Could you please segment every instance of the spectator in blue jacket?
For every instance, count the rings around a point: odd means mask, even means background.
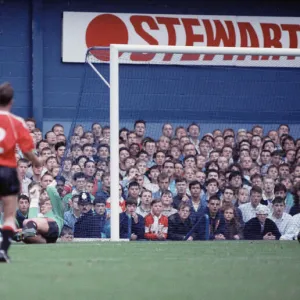
[[[140,215],[136,213],[137,204],[136,200],[130,197],[129,197],[126,202],[126,211],[120,214],[120,238],[134,240],[139,240],[144,238],[144,233],[145,229],[144,218]]]
[[[209,198],[207,207],[204,212],[204,215],[199,219],[197,227],[198,235],[198,239],[203,240],[225,240],[225,222],[224,217],[220,209],[221,202],[218,196],[214,195]]]
[[[104,223],[100,215],[95,213],[92,208],[93,207],[92,202],[91,195],[85,192],[79,193],[79,198],[78,203],[81,214],[74,226],[74,238],[101,238],[101,232],[103,232]]]

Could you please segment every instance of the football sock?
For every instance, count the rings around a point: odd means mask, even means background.
[[[2,230],[1,228],[2,236],[1,250],[5,250],[3,251],[7,252],[10,246],[12,238],[13,238],[14,234],[14,229],[12,227],[8,226],[3,226]]]

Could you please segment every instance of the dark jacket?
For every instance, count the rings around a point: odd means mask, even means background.
[[[131,235],[132,234],[133,234],[137,235],[137,239],[144,239],[145,228],[144,219],[141,215],[137,214],[138,216],[138,223],[135,223],[133,218],[132,216],[129,220],[129,216],[125,213],[127,212],[124,212],[120,214],[120,238],[129,239],[130,239]],[[129,231],[130,226],[131,224],[131,228]]]
[[[192,200],[190,200],[186,203],[190,206],[190,216],[189,216],[193,224],[196,224],[203,215],[205,211],[206,207],[206,205],[201,199],[201,204],[198,208],[197,211],[195,210],[193,205]]]
[[[235,240],[234,237],[236,235],[238,235],[240,239],[243,239],[243,227],[239,222],[235,220],[230,220],[232,221],[228,222],[225,219],[225,228],[224,235],[227,241],[228,240]]]
[[[19,209],[16,212],[16,219],[18,227],[19,228],[23,228],[23,221],[26,219],[28,219],[28,214],[25,216],[21,213]]]
[[[75,224],[74,229],[74,237],[77,238],[101,238],[101,232],[103,232],[106,218],[106,214],[102,215],[95,214],[92,209],[89,212],[80,216]]]
[[[173,197],[173,207],[176,209],[178,209],[180,204],[182,201],[182,196],[178,195],[177,195]],[[189,200],[191,199],[189,196]]]
[[[184,240],[186,236],[190,231],[193,227],[193,225],[191,219],[189,218],[183,221],[180,217],[178,213],[171,215],[168,219],[168,232],[167,239],[172,240]],[[191,236],[192,236],[194,240],[196,237],[196,233],[192,233]]]
[[[265,235],[269,232],[270,232],[275,236],[278,241],[281,235],[275,223],[271,220],[267,218],[264,225],[263,232],[261,226],[261,225],[257,217],[255,217],[246,222],[244,230],[244,236],[246,240],[262,240]]]
[[[199,219],[197,227],[198,235],[198,239],[203,240],[213,240],[215,239],[215,235],[221,234],[225,235],[225,220],[223,214],[219,211],[215,217],[216,218],[212,218],[209,212],[209,208],[206,208],[203,216]]]
[[[300,204],[294,204],[291,208],[289,214],[292,216],[296,215],[296,214],[300,213]]]

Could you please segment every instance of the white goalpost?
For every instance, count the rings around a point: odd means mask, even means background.
[[[110,143],[111,158],[110,163],[111,187],[111,241],[120,241],[119,234],[119,67],[120,61],[119,56],[120,52],[135,53],[161,53],[184,54],[204,54],[221,55],[264,56],[289,56],[300,57],[300,49],[257,48],[213,47],[183,46],[162,46],[140,45],[122,45],[112,44],[110,47],[110,79],[108,84],[100,73],[94,68],[92,64],[89,64],[92,68],[110,89],[110,136],[111,134]],[[92,48],[97,50],[97,47]]]

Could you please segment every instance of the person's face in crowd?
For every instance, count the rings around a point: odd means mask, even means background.
[[[222,147],[223,149],[225,143],[224,142],[224,138],[221,136],[217,136],[216,138],[215,136],[214,144],[214,148],[217,150],[222,150]]]
[[[280,182],[285,185],[286,189],[289,191],[291,190],[293,185],[291,179],[288,177],[285,178]]]
[[[270,131],[268,135],[275,144],[276,145],[278,145],[279,141],[279,137],[277,131],[273,130],[271,131]]]
[[[100,124],[94,124],[92,128],[92,131],[93,135],[99,139],[99,137],[101,137],[102,132],[102,128]]]
[[[93,149],[92,146],[86,146],[83,150],[83,155],[87,156],[88,157],[92,157],[93,153]]]
[[[131,144],[129,150],[131,155],[135,157],[136,157],[140,150],[139,145],[137,144]]]
[[[176,146],[180,148],[180,143],[179,139],[175,138],[174,138],[170,140],[170,147]]]
[[[205,156],[201,155],[198,155],[196,158],[196,165],[199,170],[202,170],[204,168],[206,161],[206,160]]]
[[[276,181],[278,177],[278,169],[276,167],[272,167],[268,169],[268,175],[271,176],[274,181]]]
[[[184,144],[183,151],[184,156],[192,155],[196,155],[196,150],[194,145],[192,144],[186,144],[185,146]]]
[[[26,121],[26,124],[29,131],[32,132],[35,128],[35,123],[31,121]]]
[[[57,143],[62,142],[66,143],[66,139],[65,135],[58,135],[57,138]]]
[[[136,133],[130,133],[127,138],[127,142],[129,146],[134,143],[137,143],[137,138]]]
[[[156,216],[162,215],[161,214],[161,213],[163,209],[162,203],[160,202],[156,202],[158,203],[153,204],[151,209],[153,214]]]
[[[185,195],[186,193],[187,187],[187,183],[184,181],[179,181],[181,182],[177,182],[176,185],[177,194],[181,195]]]
[[[290,171],[288,166],[279,166],[279,176],[283,178],[286,178],[290,173]]]
[[[153,155],[156,151],[156,144],[153,142],[147,142],[145,146],[145,151],[152,157]]]
[[[175,163],[175,173],[174,171],[175,176],[180,177],[184,176],[183,175],[183,167],[181,163]]]
[[[143,138],[145,133],[145,124],[143,123],[137,123],[135,127],[135,130],[136,134],[139,138]]]
[[[138,172],[139,173],[142,175],[144,175],[147,170],[147,166],[145,161],[139,161],[136,165]]]
[[[184,166],[186,167],[195,168],[196,166],[195,159],[191,157],[189,158],[187,158],[184,162]]]
[[[217,183],[213,182],[211,183],[209,183],[206,188],[207,188],[207,192],[211,195],[213,195],[217,193],[218,191],[218,187]]]
[[[38,147],[39,154],[40,153],[41,153],[44,148],[49,147],[49,146],[48,142],[45,141],[44,143],[44,141],[40,143]]]
[[[82,171],[84,169],[84,165],[87,160],[85,157],[84,157],[80,158],[80,160],[78,162],[79,165]]]
[[[285,134],[289,134],[289,128],[287,126],[283,125],[281,125],[278,130],[279,137],[280,137]]]
[[[138,174],[136,178],[136,182],[139,184],[140,188],[143,188],[144,184],[144,175]]]
[[[110,137],[110,128],[105,128],[102,130],[103,136],[104,141],[109,141]]]
[[[89,212],[92,208],[92,204],[88,202],[79,202],[79,209],[81,214],[85,214]]]
[[[198,126],[196,125],[191,125],[189,128],[189,135],[192,137],[190,138],[197,139],[200,133],[200,130]]]
[[[47,135],[46,141],[47,139],[48,144],[53,146],[54,145],[57,143],[57,138],[55,134],[53,133],[55,132],[49,132]]]
[[[241,162],[245,157],[250,157],[250,152],[247,150],[241,150],[240,153],[240,158]]]
[[[220,153],[215,151],[213,152],[211,152],[209,156],[210,160],[211,161],[215,161],[215,163],[218,159],[220,155]]]
[[[58,192],[60,196],[62,196],[64,192],[64,185],[65,185],[63,181],[61,180],[57,180],[57,184],[56,186],[57,192]]]
[[[246,132],[242,131],[243,132],[239,132],[237,135],[237,142],[239,143],[244,140],[247,140],[248,139],[247,134]]]
[[[83,137],[81,137],[80,140],[80,145],[83,146],[83,145],[88,143],[88,142],[87,138]]]
[[[173,128],[171,124],[165,124],[162,131],[163,135],[169,138],[171,138],[173,134]]]
[[[187,136],[187,133],[185,129],[183,128],[179,128],[176,132],[176,136],[179,140],[180,139],[185,136]]]
[[[103,179],[102,185],[103,187],[108,189],[109,187],[110,189],[111,179],[110,181],[110,176],[105,176]]]
[[[226,147],[223,148],[222,152],[222,156],[226,157],[228,160],[232,158],[232,148],[226,146]]]
[[[55,126],[53,130],[53,131],[56,136],[62,134],[64,134],[64,128],[60,126]]]
[[[268,142],[264,145],[264,149],[267,150],[268,150],[272,153],[275,149],[274,143],[272,142]]]
[[[234,137],[229,136],[228,138],[227,136],[225,140],[224,138],[224,145],[226,145],[230,147],[231,148],[235,147],[234,146]]]
[[[214,140],[217,136],[223,136],[222,131],[218,129],[217,129],[213,131],[213,136]]]
[[[80,144],[80,137],[77,135],[73,135],[71,138],[71,145],[78,144]]]
[[[203,155],[203,156],[207,157],[210,149],[209,143],[207,142],[201,142],[199,145],[199,147],[201,155]]]
[[[28,169],[28,163],[24,162],[21,162],[18,164],[18,168],[17,168],[21,178],[24,178]]]
[[[288,151],[287,151],[286,155],[286,159],[288,163],[292,163],[294,162],[296,157],[295,158],[296,152],[295,150],[290,150]]]
[[[162,202],[163,206],[166,206],[167,207],[171,205],[173,201],[171,193],[163,193],[163,195],[161,197]]]
[[[135,165],[135,159],[133,158],[128,158],[126,159],[125,160],[125,169],[127,170]]]
[[[61,158],[65,155],[64,154],[66,147],[64,146],[60,146],[57,150],[57,155],[60,159]]]
[[[128,131],[126,130],[122,130],[120,133],[120,137],[123,138],[124,141],[127,142],[127,135]]]
[[[207,180],[211,179],[215,179],[218,180],[219,179],[219,175],[217,171],[213,172],[209,172],[209,174],[207,176]]]
[[[179,146],[180,144],[180,149],[183,150],[185,145],[190,143],[190,141],[188,137],[186,136],[184,136],[180,138],[180,142]]]
[[[93,162],[88,162],[85,167],[85,174],[90,177],[94,176],[96,170],[95,163]]]
[[[229,208],[225,210],[224,213],[224,217],[227,222],[230,222],[234,217],[234,210],[231,208]]]
[[[40,131],[35,131],[34,133],[36,142],[40,142],[42,139],[42,132]]]
[[[57,161],[55,157],[48,159],[47,164],[46,162],[46,167],[50,172],[53,168],[57,163]]]
[[[282,217],[283,213],[285,210],[285,204],[283,203],[275,203],[273,206],[273,211],[274,215],[278,217]]]
[[[100,147],[98,153],[98,154],[100,158],[104,158],[105,159],[109,157],[109,149],[106,147]]]
[[[53,178],[57,176],[58,176],[60,169],[59,165],[56,164],[53,168],[51,173],[53,177]]]
[[[220,206],[220,200],[210,200],[208,204],[209,211],[211,215],[216,215],[218,213]]]
[[[239,188],[238,195],[238,199],[239,203],[244,204],[242,203],[247,203],[249,200],[249,194],[247,190],[248,189],[241,188],[240,190]]]
[[[77,147],[73,149],[72,152],[72,158],[75,159],[82,155],[83,155],[82,149],[79,147]]]
[[[252,181],[252,185],[254,186],[255,185],[260,187],[263,188],[263,182],[261,178],[259,177],[255,177]]]
[[[161,136],[158,143],[158,147],[160,150],[167,151],[169,149],[170,143],[170,139],[168,137],[162,136]]]
[[[175,170],[174,163],[172,162],[165,162],[163,169],[163,173],[164,172],[170,177],[168,178],[172,178],[175,172]]]
[[[201,189],[201,188],[200,184],[196,184],[194,185],[190,188],[190,192],[193,199],[200,199]]]
[[[283,148],[286,152],[289,150],[293,150],[295,149],[295,145],[293,140],[289,139],[286,139],[284,143]]]
[[[253,147],[254,146],[255,146],[260,149],[262,145],[262,140],[260,136],[253,136],[251,143]]]
[[[260,167],[259,166],[255,166],[254,164],[250,170],[250,176],[254,175],[255,174],[260,174]]]
[[[252,141],[251,140],[253,136],[254,135],[250,132],[248,132],[246,133],[248,141]]]
[[[18,208],[20,212],[24,215],[27,215],[29,208],[30,203],[29,202],[27,199],[23,199],[21,198],[18,203]]]
[[[209,148],[210,150],[213,146],[214,141],[212,137],[208,135],[205,135],[203,138],[203,140],[207,141],[209,144]]]
[[[191,168],[185,168],[184,174],[184,178],[189,182],[193,181],[194,179],[195,181],[195,173],[193,169]]]
[[[261,163],[264,165],[270,164],[271,160],[271,154],[268,152],[262,152],[261,155]]]
[[[80,172],[81,170],[80,166],[76,164],[74,165],[72,165],[71,170],[71,174],[72,176],[76,173]]]
[[[271,158],[271,164],[277,166],[279,166],[282,161],[281,156],[277,154],[275,156],[274,154]]]
[[[46,149],[42,151],[41,156],[43,161],[46,161],[48,157],[51,157],[53,155],[50,149]]]
[[[230,182],[231,185],[235,188],[241,187],[242,183],[242,179],[240,175],[239,175],[232,177],[232,178]]]
[[[101,178],[104,172],[104,170],[98,169],[96,172],[95,177],[97,181],[101,181]]]
[[[137,199],[139,196],[140,190],[139,186],[131,186],[128,190],[128,196],[130,196],[135,199]]]
[[[226,157],[222,156],[219,157],[217,162],[220,170],[225,171],[226,171],[229,165],[228,160]]]
[[[105,213],[106,209],[105,204],[103,203],[97,203],[94,205],[94,209],[97,214],[102,215]]]
[[[37,176],[41,175],[41,174],[43,167],[37,167],[33,165],[32,167],[33,173],[33,174]]]
[[[76,126],[76,127],[74,131],[74,134],[76,134],[80,137],[82,137],[84,133],[83,127],[80,125]]]
[[[294,176],[296,177],[300,176],[300,166],[296,166],[294,172]]]
[[[70,160],[65,160],[63,163],[63,171],[67,173],[71,171],[72,163]]]
[[[234,199],[234,194],[233,190],[229,189],[227,189],[225,188],[224,194],[223,201],[227,203],[232,203]]]
[[[252,194],[250,196],[250,200],[253,207],[257,207],[259,205],[262,198],[262,195],[260,193],[256,192],[252,192]]]
[[[45,214],[51,211],[52,209],[51,201],[49,200],[45,201],[40,207],[40,212],[43,214]]]
[[[244,157],[242,161],[242,168],[245,170],[250,170],[250,169],[252,165],[252,160],[250,156],[246,157]]]
[[[179,158],[181,154],[181,153],[178,147],[176,146],[175,146],[171,148],[171,155],[172,155],[174,159],[179,159]]]
[[[188,219],[188,218],[190,214],[190,208],[188,206],[180,208],[179,212],[178,212],[181,219],[184,220]]]
[[[162,166],[165,160],[165,154],[162,152],[157,152],[156,156],[155,161],[157,165]]]
[[[164,178],[166,179],[160,179],[158,183],[160,190],[167,190],[169,186],[169,178]]]
[[[149,177],[150,175],[151,181],[156,182],[157,182],[158,177],[160,173],[161,172],[157,169],[152,169],[150,172]]]
[[[256,161],[258,159],[259,155],[259,150],[256,148],[251,148],[250,151],[250,156],[253,161]]]
[[[86,184],[86,179],[84,178],[78,178],[75,182],[75,186],[77,191],[79,192],[83,192],[85,190]]]
[[[263,187],[265,192],[268,193],[273,193],[274,191],[275,184],[273,179],[269,178],[264,178],[264,182],[263,180],[264,184]]]
[[[149,206],[152,200],[152,196],[150,192],[146,191],[145,193],[144,191],[141,197],[141,203],[144,205]]]
[[[276,191],[275,193],[275,197],[280,197],[284,199],[286,198],[286,192],[283,190],[279,190],[281,191]]]
[[[195,175],[195,179],[199,182],[200,182],[201,185],[204,185],[206,180],[206,175],[205,173],[201,171],[197,171]]]
[[[147,164],[149,160],[148,154],[146,153],[140,153],[138,157],[141,161],[142,160]]]
[[[53,177],[50,175],[44,175],[41,181],[41,184],[42,188],[47,188],[48,185],[53,181]]]
[[[253,130],[253,135],[257,135],[261,137],[263,137],[263,129],[260,127],[254,127]]]
[[[257,213],[256,215],[258,219],[261,224],[264,224],[268,216],[268,214]]]

